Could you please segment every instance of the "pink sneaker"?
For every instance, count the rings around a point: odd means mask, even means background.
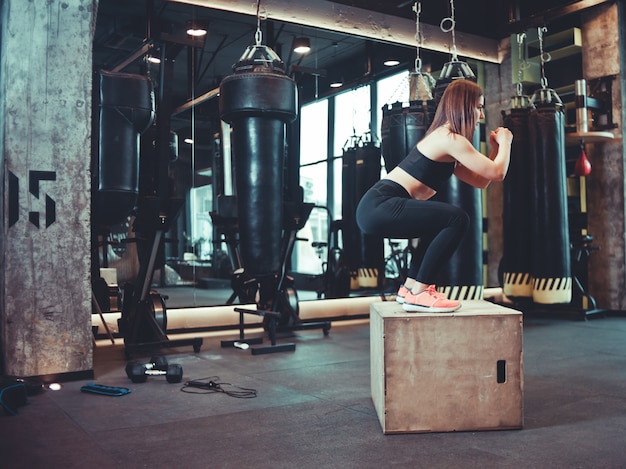
[[[461,306],[460,301],[448,300],[444,294],[437,291],[435,285],[430,285],[427,289],[416,295],[409,292],[404,296],[403,310],[411,312],[431,312],[435,313],[442,312],[452,312],[458,310]]]
[[[406,294],[410,293],[409,289],[403,285],[402,285],[398,291],[396,297],[396,302],[401,304],[404,303]]]

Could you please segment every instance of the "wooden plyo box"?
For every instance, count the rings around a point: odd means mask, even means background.
[[[453,313],[407,313],[395,301],[371,303],[370,310],[371,395],[384,434],[518,429],[523,427],[523,384],[522,313],[485,301],[464,301],[461,309]]]

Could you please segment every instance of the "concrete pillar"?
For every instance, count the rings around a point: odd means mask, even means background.
[[[626,61],[622,54],[626,47],[624,2],[610,2],[582,12],[582,46],[583,78],[589,81],[599,77],[616,76],[612,83],[612,118],[617,127],[613,132],[616,138],[611,142],[586,145],[586,152],[592,164],[592,171],[587,180],[587,196],[588,230],[595,239],[594,244],[600,247],[600,251],[592,252],[589,263],[589,288],[600,308],[616,310],[626,310],[626,260],[625,217],[626,210],[624,177],[625,165],[624,139],[625,135],[624,126],[625,76],[620,73]]]
[[[41,1],[3,0],[2,5],[2,29],[0,57],[0,126],[3,232],[0,241],[0,319],[1,375],[64,380],[92,377],[91,293],[90,280],[90,160],[92,65],[92,40],[96,0],[51,0]]]

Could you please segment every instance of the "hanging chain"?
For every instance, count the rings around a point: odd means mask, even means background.
[[[421,2],[415,2],[412,8],[416,15],[416,31],[415,35],[416,45],[416,57],[414,67],[414,73],[421,76],[422,62],[420,55],[420,48],[423,43],[423,36],[420,31],[420,25],[419,21],[421,13]],[[407,75],[406,78],[399,82],[387,101],[387,104],[394,102],[394,99],[398,102],[405,98],[401,95],[406,92],[407,83],[410,89],[410,75]]]
[[[422,67],[422,61],[420,55],[420,49],[423,44],[423,36],[420,31],[420,22],[421,6],[421,2],[416,2],[413,6],[413,10],[416,15],[416,32],[415,36],[416,44],[416,56],[414,68],[416,73],[421,73]]]
[[[548,84],[547,79],[545,75],[545,63],[551,60],[551,56],[548,52],[544,52],[543,47],[543,38],[544,34],[547,30],[547,27],[543,26],[544,27],[538,27],[538,35],[540,50],[541,74],[541,85],[543,89],[546,89]]]
[[[523,96],[523,74],[524,70],[528,69],[530,65],[526,58],[526,49],[525,47],[526,33],[517,33],[518,55],[518,73],[517,92],[517,96]]]
[[[406,90],[407,85],[410,79],[408,73],[407,76],[400,81],[398,83],[396,87],[393,92],[388,99],[386,104],[390,104],[393,102],[400,102],[406,97],[402,95],[404,95]]]
[[[257,0],[257,10],[256,14],[257,20],[257,28],[255,34],[256,46],[260,46],[262,44],[261,17],[260,10],[260,6],[261,0]]]
[[[452,61],[458,61],[456,45],[455,30],[455,13],[454,0],[450,0],[450,9],[451,13],[450,16],[442,19],[440,25],[440,29],[444,32],[451,32],[452,36],[452,44],[451,49]]]

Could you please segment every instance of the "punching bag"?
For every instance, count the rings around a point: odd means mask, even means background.
[[[532,296],[534,302],[544,304],[570,303],[572,291],[566,179],[565,136],[564,111],[562,102],[553,90],[544,88],[537,91],[533,96],[532,101],[534,108],[529,115],[529,128],[531,180],[532,189],[531,204],[534,221],[532,235],[533,287]]]
[[[358,270],[359,286],[373,288],[382,287],[384,279],[384,237],[362,233],[355,221],[356,235],[359,239],[358,246],[360,250],[358,258]],[[356,205],[365,194],[380,178],[381,164],[381,149],[370,141],[357,148],[355,152],[355,188],[353,213],[356,213]]]
[[[257,277],[279,273],[281,266],[281,253],[283,222],[283,197],[286,138],[286,124],[297,118],[297,91],[295,82],[285,74],[283,61],[269,47],[257,44],[248,48],[233,68],[233,74],[224,78],[220,84],[219,106],[221,118],[231,125],[232,133],[231,140],[234,160],[241,256],[245,269],[250,276]]]
[[[342,208],[341,227],[342,245],[345,263],[350,273],[351,279],[357,279],[358,269],[360,265],[361,241],[360,230],[356,221],[356,209],[358,202],[356,184],[356,158],[358,147],[355,142],[352,146],[344,148],[342,156]]]
[[[531,182],[529,127],[529,100],[527,96],[519,96],[512,99],[512,106],[509,113],[503,112],[503,126],[510,129],[514,136],[511,148],[511,155],[508,175],[503,184],[503,255],[502,262],[500,267],[502,271],[503,292],[506,296],[514,298],[523,297],[532,297],[533,286],[532,281],[532,227],[534,223],[531,208]]]
[[[101,71],[99,75],[99,93],[96,119],[98,124],[97,143],[93,145],[95,153],[94,158],[97,181],[94,185],[96,189],[93,195],[93,220],[96,225],[108,226],[122,222],[128,217],[136,202],[139,188],[140,146],[140,135],[149,128],[155,118],[155,98],[151,81],[146,77],[139,75]]]
[[[438,78],[434,87],[434,99],[438,104],[446,89],[454,80],[461,79],[467,79],[476,82],[476,77],[470,66],[466,62],[460,61],[454,56],[449,62],[445,63]]]
[[[381,148],[386,170],[390,172],[400,161],[406,157],[413,147],[423,137],[431,122],[434,115],[435,107],[434,101],[411,101],[407,107],[401,101],[382,107],[381,140]]]
[[[482,191],[452,176],[432,199],[462,208],[468,215],[470,219],[470,224],[466,234],[455,252],[446,264],[442,266],[437,277],[438,290],[444,292],[450,299],[461,300],[483,300],[483,258],[482,245],[483,230],[482,207]],[[474,79],[473,73],[467,78],[456,78],[458,73],[470,74],[471,70],[468,65],[461,62],[449,62],[442,71],[449,70],[445,77],[438,79],[435,89],[435,96],[438,103],[446,88],[454,79]],[[480,145],[480,132],[476,130],[473,143],[477,149]]]
[[[461,208],[468,214],[470,221],[468,229],[457,249],[449,260],[440,270],[437,277],[438,290],[445,292],[449,299],[462,300],[483,300],[483,271],[482,236],[483,231],[482,208],[482,202],[481,191],[463,182],[456,177],[452,177],[432,199],[438,201],[447,203]]]

